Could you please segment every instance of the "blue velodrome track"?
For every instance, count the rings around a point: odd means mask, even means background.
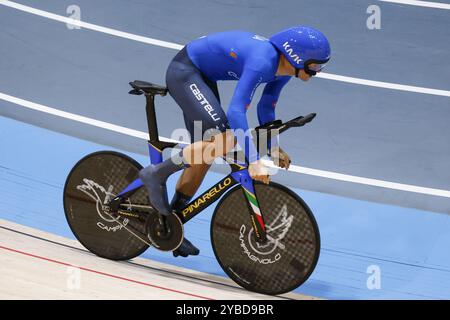
[[[447,253],[450,242],[450,219],[449,215],[356,200],[315,192],[296,189],[314,211],[321,230],[322,252],[317,268],[308,282],[296,291],[309,295],[331,299],[448,299],[450,290],[450,257]],[[70,137],[5,118],[0,118],[0,149],[8,152],[2,153],[0,165],[0,210],[2,218],[70,238],[74,238],[65,220],[62,204],[63,183],[72,166],[83,154],[112,148]],[[212,212],[210,208],[186,225],[186,235],[202,250],[199,257],[182,259],[150,249],[142,255],[147,258],[214,274],[224,275],[214,258],[209,239],[209,223]],[[369,290],[366,285],[368,275],[367,268],[372,265],[379,266],[381,271],[381,290]],[[219,174],[210,173],[205,182],[210,185],[219,179]],[[128,153],[144,165],[149,162],[145,156]],[[170,179],[169,189],[173,188],[176,179]]]
[[[383,187],[293,172],[277,174],[273,179],[287,184],[306,200],[316,215],[322,238],[322,252],[317,268],[310,279],[296,291],[304,294],[327,299],[450,299],[450,132],[450,65],[447,61],[450,50],[450,10],[363,0],[328,1],[324,0],[286,1],[285,6],[301,4],[303,11],[283,11],[278,5],[268,1],[191,1],[188,6],[184,1],[81,0],[76,3],[81,9],[82,21],[180,45],[206,33],[232,29],[252,30],[266,36],[286,26],[302,23],[316,26],[332,38],[333,61],[327,70],[330,74],[411,86],[404,90],[337,81],[333,78],[317,79],[308,84],[290,83],[280,100],[278,116],[284,119],[314,111],[319,115],[311,126],[285,135],[281,142],[300,166],[382,181]],[[71,30],[63,23],[6,5],[7,1],[0,2],[0,218],[73,239],[65,220],[62,204],[62,190],[65,179],[72,166],[84,155],[97,150],[115,150],[129,154],[143,165],[147,164],[145,140],[132,135],[115,132],[46,112],[43,108],[31,110],[21,99],[74,114],[144,132],[146,128],[142,99],[127,95],[127,82],[136,78],[164,84],[164,71],[176,50],[86,28]],[[186,234],[201,250],[200,257],[181,259],[149,249],[142,257],[217,275],[224,275],[214,258],[209,242],[209,224],[212,208],[186,225]],[[183,126],[182,118],[171,98],[158,100],[158,120],[171,126],[160,126],[160,134],[169,138],[172,130]],[[17,3],[65,17],[70,1],[40,1],[22,0]],[[367,7],[375,2],[382,8],[382,30],[370,31],[366,28]],[[381,273],[381,288],[372,290],[367,287],[369,266],[379,266]],[[233,91],[234,83],[222,83],[220,89],[225,109]],[[402,188],[390,187],[390,183],[427,188],[428,192],[411,192]],[[221,174],[211,171],[204,184],[215,183]],[[251,125],[257,123],[251,109],[249,117]],[[175,175],[168,184],[171,191],[176,180]]]

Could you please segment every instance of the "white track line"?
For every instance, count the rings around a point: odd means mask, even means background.
[[[450,4],[441,3],[437,2],[420,1],[410,0],[381,0],[379,1],[401,4],[405,4],[409,5],[425,7],[441,9],[445,9],[450,10]]]
[[[412,92],[419,93],[442,96],[450,97],[450,91],[434,89],[414,86],[404,85],[399,84],[376,81],[344,76],[337,75],[325,73],[318,73],[317,77],[325,79],[340,81],[350,83],[369,86],[381,88]]]
[[[428,195],[450,198],[450,191],[440,189],[428,188],[412,185],[398,183],[356,176],[343,174],[327,171],[291,165],[289,171],[309,175],[336,180],[361,184],[396,190],[411,192]],[[148,133],[135,130],[86,117],[63,111],[15,97],[5,94],[0,92],[0,99],[33,110],[42,112],[74,121],[104,129],[141,139],[148,140]],[[161,141],[168,141],[178,143],[182,142],[174,140],[168,138],[160,137]],[[272,162],[265,161],[266,165],[275,168]]]
[[[9,7],[22,11],[57,21],[78,26],[87,29],[104,33],[115,36],[161,47],[179,50],[184,46],[182,45],[173,43],[128,33],[113,29],[100,26],[59,15],[20,4],[10,1],[4,0],[0,0],[0,4]],[[426,94],[450,97],[450,91],[427,88],[390,83],[343,76],[327,73],[323,73],[318,76],[321,78],[344,82],[362,85],[377,87],[387,89],[398,90]]]
[[[124,127],[98,120],[63,111],[19,98],[5,94],[0,92],[0,99],[6,101],[37,111],[49,114],[63,118],[75,121],[85,124],[108,130],[141,139],[148,140],[150,135],[147,133]],[[170,142],[174,142],[178,143],[179,142],[174,140],[160,137],[161,140]]]
[[[349,175],[303,167],[292,165],[294,166],[290,166],[289,171],[315,176],[337,180],[341,181],[361,184],[378,187],[386,188],[396,190],[411,192],[428,195],[450,198],[450,191],[446,190],[422,187],[418,186],[405,184],[386,181],[362,177],[357,176]],[[271,161],[269,166],[275,167]],[[266,163],[269,165],[269,162]]]
[[[36,15],[53,20],[91,30],[116,36],[123,38],[132,40],[144,43],[158,46],[173,49],[179,50],[183,48],[183,45],[181,45],[164,41],[141,36],[125,32],[120,31],[115,29],[104,27],[74,19],[52,13],[34,8],[10,1],[4,0],[0,0],[0,4],[9,7],[25,12]]]

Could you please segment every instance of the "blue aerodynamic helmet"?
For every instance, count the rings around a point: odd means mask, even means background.
[[[299,70],[302,69],[308,74],[313,76],[318,72],[322,70],[331,57],[331,51],[329,42],[325,35],[318,30],[311,27],[301,25],[286,29],[272,36],[269,40],[287,59],[296,70],[296,76],[298,77]],[[314,64],[314,66],[309,65]]]

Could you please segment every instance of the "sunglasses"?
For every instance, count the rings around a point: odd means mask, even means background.
[[[311,76],[315,76],[318,72],[321,72],[326,65],[328,61],[329,60],[324,61],[314,60],[308,60],[304,65],[304,69],[305,73]],[[298,72],[299,74],[300,69],[296,69],[296,77],[298,77]]]

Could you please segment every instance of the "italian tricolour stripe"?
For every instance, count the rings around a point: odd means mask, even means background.
[[[244,188],[246,196],[252,208],[252,209],[256,215],[257,218],[263,230],[265,230],[265,228],[261,213],[259,206],[256,199],[255,195],[246,189]]]

